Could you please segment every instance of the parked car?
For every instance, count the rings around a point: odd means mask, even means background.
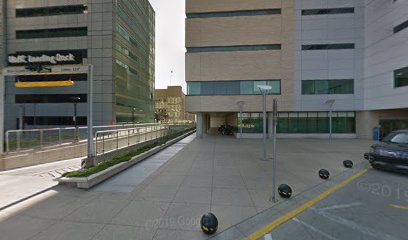
[[[364,154],[364,156],[370,163],[374,168],[384,169],[389,170],[396,171],[404,173],[408,173],[408,129],[406,130],[402,130],[394,131],[389,134],[380,142],[371,146],[369,152]]]

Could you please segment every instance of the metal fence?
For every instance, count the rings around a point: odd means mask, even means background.
[[[82,142],[87,140],[88,127],[69,127],[65,128],[53,128],[35,129],[13,130],[6,131],[5,136],[6,153],[15,152],[19,152],[32,149],[50,147],[56,145],[76,143]],[[93,133],[109,130],[115,130],[122,129],[120,130],[157,126],[157,124],[152,123],[148,124],[124,124],[118,125],[96,126],[93,127]]]
[[[178,133],[179,133],[195,126],[192,124],[187,124],[179,125],[181,124],[173,125],[168,124],[166,125],[161,125],[141,126],[133,128],[111,130],[99,131],[95,132],[95,155],[97,156],[108,152],[113,151],[147,141],[160,138]]]

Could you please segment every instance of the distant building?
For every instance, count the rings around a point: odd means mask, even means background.
[[[12,1],[0,0],[0,67],[7,67],[8,71],[19,71],[28,66],[34,67],[41,65],[52,72],[48,75],[8,76],[0,77],[4,88],[4,122],[5,130],[20,128],[37,128],[73,125],[74,101],[78,103],[77,123],[84,126],[87,122],[88,82],[88,74],[76,74],[72,71],[64,74],[55,74],[58,68],[70,69],[83,68],[90,64],[94,65],[93,77],[94,101],[93,118],[95,125],[108,125],[123,122],[154,122],[154,102],[153,98],[154,88],[155,56],[155,12],[147,0],[90,1],[86,0],[32,1]],[[18,83],[31,83],[67,81],[73,82],[73,86],[41,87],[19,87]]]
[[[168,89],[155,89],[155,116],[156,120],[160,122],[171,123],[191,121],[195,121],[195,115],[190,113],[185,112],[185,95],[182,91],[181,86],[168,86]]]
[[[268,132],[272,135],[272,99],[278,99],[278,119],[277,132],[282,136],[324,136],[329,134],[330,126],[337,137],[371,138],[375,127],[381,125],[383,134],[397,128],[408,128],[408,1],[362,0],[268,0],[188,0],[186,4],[186,77],[187,87],[186,110],[197,114],[197,135],[201,136],[222,124],[242,125],[244,134],[257,134],[260,138],[263,129],[261,87],[266,85],[273,88],[267,92]]]

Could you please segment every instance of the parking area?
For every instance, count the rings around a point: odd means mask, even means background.
[[[147,239],[209,239],[200,230],[199,221],[203,213],[211,211],[219,218],[219,234],[233,226],[265,211],[278,204],[287,202],[279,198],[278,203],[271,202],[272,186],[272,160],[262,161],[262,139],[237,139],[229,136],[209,135],[202,139],[196,138],[187,144],[140,183],[129,182],[128,179],[140,179],[131,174],[126,182],[126,191],[115,190],[115,182],[109,181],[98,186],[102,191],[82,191],[60,186],[12,208],[0,212],[0,230],[6,239],[52,239],[57,236],[61,239]],[[357,165],[363,163],[362,153],[366,151],[372,142],[354,139],[335,139],[331,142],[324,139],[278,139],[277,156],[277,184],[285,183],[291,186],[296,197],[325,182],[318,177],[318,169],[327,168],[334,177],[350,170],[345,169],[342,164],[343,160],[350,159]],[[116,178],[123,180],[123,176],[132,172],[137,175],[137,170],[129,170]],[[37,220],[37,224],[25,229],[28,223]],[[273,144],[268,141],[268,155]],[[233,237],[224,239],[239,239]]]
[[[408,218],[408,185],[407,176],[371,169],[365,174],[337,192],[278,227],[271,232],[266,234],[262,239],[272,239],[276,240],[293,239],[302,239],[306,240],[313,239],[345,240],[350,239],[391,240],[406,239],[408,232],[406,225]]]

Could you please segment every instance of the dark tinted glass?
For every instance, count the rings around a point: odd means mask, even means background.
[[[270,44],[268,45],[249,45],[229,46],[224,46],[204,47],[189,47],[187,48],[187,52],[193,53],[200,52],[221,52],[242,51],[250,51],[271,50],[277,50],[281,49],[281,44]]]
[[[302,15],[314,15],[331,14],[341,14],[354,13],[354,8],[333,8],[331,9],[308,9],[302,10]]]
[[[28,125],[75,125],[75,123],[72,116],[55,116],[51,117],[37,116],[35,117],[31,116],[27,116],[29,117],[24,117],[24,123]],[[78,125],[86,125],[87,123],[87,117],[76,116],[77,124]]]
[[[19,94],[15,96],[15,103],[75,103],[73,102],[83,103],[87,102],[87,95],[85,94]]]
[[[18,39],[22,39],[43,38],[49,38],[68,37],[87,36],[87,27],[79,27],[75,28],[67,28],[47,29],[25,30],[17,30],[16,33],[16,38]]]
[[[406,67],[394,71],[394,87],[397,87],[408,86],[408,67]]]
[[[306,45],[302,45],[302,50],[328,50],[345,49],[354,49],[355,47],[356,46],[352,43],[344,43],[342,44],[320,44]]]
[[[399,133],[393,132],[395,133],[391,133],[384,138],[383,141],[385,142],[401,144],[408,144],[408,133]]]
[[[354,80],[352,79],[337,79],[335,80],[303,80],[302,83],[302,94],[305,95],[309,95],[330,94],[353,94],[354,92]]]
[[[56,6],[48,7],[32,8],[16,9],[16,16],[17,18],[22,17],[29,17],[48,16],[60,15],[77,14],[81,14],[86,12],[87,10],[87,6],[85,5],[68,5],[66,6]]]
[[[408,20],[400,24],[395,27],[394,28],[394,33],[396,33],[403,30],[403,29],[408,28]]]
[[[87,74],[62,74],[60,75],[27,75],[17,76],[15,79],[16,82],[33,82],[52,81],[64,81],[71,80],[75,82],[78,81],[87,81]]]
[[[257,80],[253,81],[220,81],[198,82],[188,82],[187,88],[188,90],[188,95],[242,95],[253,95],[262,94],[258,86],[259,85],[264,85],[271,86],[273,89],[268,91],[268,94],[281,94],[281,84],[280,80]]]
[[[279,112],[278,117],[277,132],[280,133],[329,133],[330,129],[330,120],[328,112]],[[355,112],[332,112],[332,129],[333,133],[355,133]]]
[[[220,17],[224,17],[245,16],[251,16],[268,15],[281,14],[281,9],[266,9],[262,10],[258,10],[240,11],[236,11],[216,12],[194,13],[187,13],[187,18],[205,18]]]

